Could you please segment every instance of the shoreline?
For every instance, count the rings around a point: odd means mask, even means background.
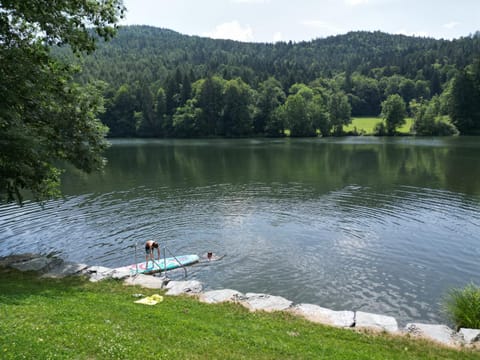
[[[262,311],[268,312],[283,311],[303,318],[309,321],[320,324],[359,331],[376,332],[385,332],[393,335],[406,336],[430,340],[440,344],[455,348],[468,347],[478,348],[480,344],[480,329],[460,329],[458,332],[443,324],[429,324],[410,322],[403,328],[399,328],[397,321],[394,317],[380,314],[349,310],[343,310],[339,311],[325,308],[314,304],[295,304],[291,301],[282,297],[268,294],[256,293],[242,293],[236,290],[228,289],[223,289],[204,291],[202,283],[196,280],[171,280],[166,277],[138,274],[133,274],[129,271],[111,268],[68,262],[54,256],[46,256],[38,254],[18,254],[0,258],[0,267],[11,268],[21,271],[33,271],[46,278],[60,278],[68,276],[86,276],[92,283],[108,279],[122,280],[125,286],[139,286],[151,289],[157,289],[165,291],[165,295],[174,296],[186,295],[195,297],[200,301],[205,303],[214,304],[225,302],[233,302],[245,307],[251,312]]]

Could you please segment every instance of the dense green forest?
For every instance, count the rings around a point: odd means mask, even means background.
[[[480,33],[454,40],[440,40],[374,32],[356,32],[300,43],[282,42],[271,44],[247,43],[182,35],[170,30],[144,26],[129,26],[122,28],[111,42],[99,42],[98,51],[81,59],[71,57],[65,49],[57,51],[57,56],[65,56],[81,63],[83,70],[77,79],[85,83],[96,81],[106,99],[102,121],[110,128],[109,137],[127,137],[284,136],[286,128],[292,136],[343,135],[343,126],[350,122],[352,116],[381,116],[385,120],[377,125],[375,133],[393,135],[406,116],[414,117],[413,135],[480,134]]]

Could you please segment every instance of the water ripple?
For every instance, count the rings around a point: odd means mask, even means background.
[[[394,316],[401,322],[411,320],[440,321],[441,315],[436,301],[448,286],[472,280],[479,282],[478,264],[480,233],[480,200],[447,191],[405,186],[399,186],[389,193],[377,188],[353,185],[325,193],[318,193],[312,188],[300,183],[256,183],[247,184],[215,184],[186,188],[157,187],[152,188],[144,186],[128,190],[70,196],[62,200],[48,202],[44,208],[28,202],[22,207],[7,205],[0,207],[0,255],[28,251],[56,252],[70,260],[108,266],[118,266],[135,261],[135,246],[137,246],[137,260],[142,261],[142,243],[148,239],[158,240],[176,253],[203,253],[210,251],[228,255],[224,260],[192,269],[192,276],[210,284],[253,292],[266,292],[284,296],[296,302],[310,302],[340,310],[347,309],[380,312]]]

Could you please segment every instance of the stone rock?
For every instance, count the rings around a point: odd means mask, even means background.
[[[10,267],[14,268],[21,271],[33,271],[42,273],[47,272],[51,269],[60,265],[63,261],[62,259],[55,257],[42,256],[38,256],[33,258],[18,262],[12,263],[11,262]]]
[[[19,254],[11,255],[3,257],[0,257],[0,267],[9,267],[13,264],[15,263],[19,263],[36,258],[41,257],[41,255],[32,253],[27,253],[23,254]]]
[[[463,338],[465,343],[467,344],[471,344],[475,342],[479,342],[480,340],[480,329],[461,328],[459,332],[459,333]]]
[[[266,294],[252,293],[247,293],[244,298],[241,299],[240,303],[251,311],[257,311],[259,310],[269,312],[286,310],[291,307],[293,301],[291,301],[279,296],[274,296]]]
[[[111,278],[112,275],[114,270],[111,268],[99,266],[90,266],[82,271],[82,275],[83,274],[90,278],[88,279],[92,282],[96,282],[109,278]]]
[[[195,280],[188,281],[170,281],[166,287],[168,290],[165,295],[170,295],[175,296],[183,294],[192,295],[201,293],[203,289],[203,285],[199,281]]]
[[[128,277],[124,280],[124,285],[138,285],[145,288],[156,289],[163,289],[169,281],[167,278],[141,274],[136,275]]]
[[[201,302],[208,303],[235,302],[236,302],[244,295],[239,292],[235,290],[227,289],[217,290],[210,291],[200,294],[199,299]]]
[[[388,316],[377,314],[362,312],[358,310],[355,314],[355,328],[365,328],[388,332],[393,333],[398,331],[398,324],[395,318]]]
[[[87,266],[89,265],[70,262],[64,262],[61,264],[53,268],[46,273],[42,275],[42,277],[55,278],[61,278],[63,277],[75,275],[80,273],[89,267]]]
[[[355,315],[353,311],[336,311],[321,307],[317,305],[309,304],[300,304],[293,307],[291,311],[293,314],[301,316],[305,318],[310,321],[323,324],[339,327],[350,327],[354,326],[355,322]]]
[[[405,330],[408,333],[416,337],[420,337],[429,339],[446,345],[453,346],[457,345],[460,340],[454,330],[445,325],[439,325],[416,323],[410,323],[406,325]]]
[[[117,269],[113,269],[113,270],[110,276],[114,279],[124,279],[131,276],[132,275],[130,271],[125,269],[121,270]]]

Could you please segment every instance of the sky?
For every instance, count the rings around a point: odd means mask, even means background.
[[[123,0],[127,10],[126,18],[121,23],[125,25],[149,25],[173,30],[185,34],[250,42],[305,41],[359,30],[374,31],[378,30],[389,33],[448,39],[471,35],[480,29],[480,0],[254,0]]]

